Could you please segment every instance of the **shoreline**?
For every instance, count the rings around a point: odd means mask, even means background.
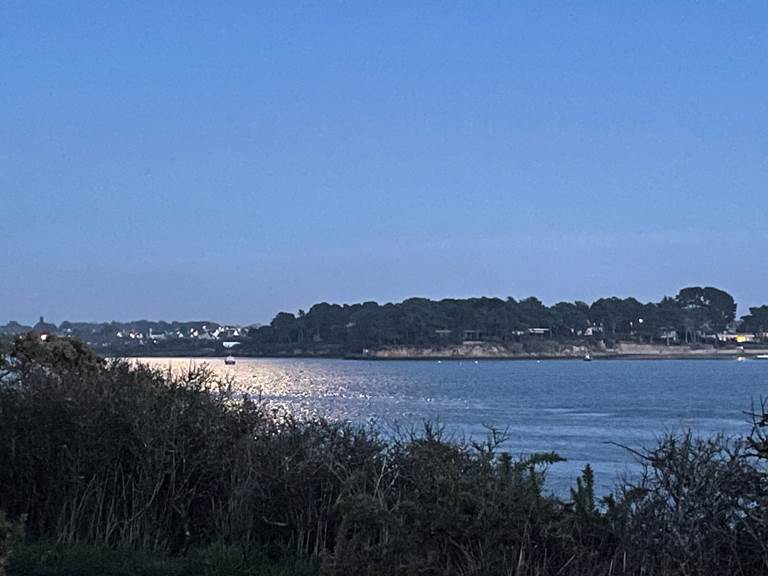
[[[393,355],[383,354],[362,355],[358,354],[309,354],[282,354],[260,355],[251,354],[233,355],[236,359],[250,360],[255,359],[279,360],[284,359],[317,359],[388,362],[395,361],[407,361],[411,362],[426,361],[455,362],[482,361],[585,361],[584,355],[564,354],[514,354],[478,355],[400,354]],[[751,352],[730,351],[716,353],[691,351],[668,353],[625,353],[619,352],[591,353],[591,361],[620,361],[624,360],[641,361],[664,360],[708,360],[737,361],[742,358],[746,361],[764,360],[757,357],[768,353],[768,349]],[[204,360],[209,359],[223,360],[226,356],[217,354],[197,355],[164,353],[166,354],[137,354],[113,356],[108,357],[129,359],[144,358],[188,358]]]

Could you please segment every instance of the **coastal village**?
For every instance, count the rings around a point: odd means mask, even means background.
[[[41,316],[38,322],[31,326],[26,326],[14,321],[0,327],[0,335],[14,336],[32,332],[43,337],[51,335],[79,339],[94,349],[113,348],[134,348],[149,347],[171,342],[185,342],[202,346],[213,345],[230,348],[239,344],[253,326],[247,327],[227,325],[204,321],[178,322],[153,322],[149,321],[97,323],[73,322],[63,322],[58,326],[48,322]]]

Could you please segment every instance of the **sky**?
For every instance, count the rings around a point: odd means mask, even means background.
[[[688,285],[715,285],[733,293],[743,313],[768,298],[768,2],[681,2],[39,2],[6,0],[0,4],[0,322],[50,320],[208,319],[236,323],[268,322],[278,310],[295,311],[317,302],[398,301],[407,297],[536,296],[546,303],[614,295],[655,301]]]

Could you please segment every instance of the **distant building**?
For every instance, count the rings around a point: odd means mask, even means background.
[[[665,340],[668,344],[672,342],[678,342],[678,334],[677,330],[673,329],[662,329],[657,333],[657,338],[661,340]]]
[[[219,326],[212,334],[216,339],[241,337],[241,331],[239,327],[231,326]]]
[[[481,330],[463,330],[463,340],[465,343],[476,342],[482,341],[481,334]]]
[[[452,330],[446,329],[437,329],[434,333],[441,337],[447,337],[451,335],[452,334]]]
[[[599,334],[603,334],[604,330],[602,326],[588,326],[584,331],[584,335],[589,337],[598,335]]]
[[[757,340],[756,334],[746,333],[719,333],[716,335],[717,341],[725,343],[744,343],[753,342]]]
[[[549,328],[529,328],[528,330],[528,334],[532,335],[543,336],[549,335],[551,331],[550,330]]]

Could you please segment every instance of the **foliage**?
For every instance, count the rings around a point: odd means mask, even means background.
[[[553,453],[517,459],[500,450],[504,436],[492,430],[486,442],[456,441],[436,424],[384,437],[376,429],[320,419],[302,420],[236,393],[203,368],[177,377],[126,362],[102,362],[74,341],[54,338],[38,343],[19,338],[2,356],[8,359],[0,383],[0,506],[12,519],[25,515],[29,545],[13,561],[12,574],[122,574],[126,565],[135,574],[277,574],[284,573],[400,575],[548,575],[637,574],[669,576],[696,574],[759,575],[768,572],[768,478],[765,467],[764,412],[755,416],[755,431],[743,442],[669,435],[654,449],[636,453],[646,467],[640,482],[620,482],[612,496],[596,502],[592,469],[587,466],[566,501],[544,490],[545,469],[559,460]],[[34,546],[45,546],[46,554],[36,554]]]
[[[668,436],[656,447],[638,454],[646,468],[640,482],[621,485],[618,502],[609,515],[616,524],[632,563],[643,566],[655,566],[661,573],[682,574],[768,574],[768,479],[764,465],[751,458],[747,451],[748,444],[741,441],[732,442],[718,436],[706,439],[696,438],[689,432],[680,436]]]
[[[752,431],[747,439],[747,443],[754,456],[762,459],[768,462],[768,399],[763,399],[760,404],[760,410],[754,410],[751,414],[753,426]]]
[[[280,560],[266,558],[259,554],[237,547],[214,545],[183,557],[172,557],[162,554],[137,551],[126,548],[114,548],[84,544],[66,545],[42,542],[20,546],[8,568],[9,576],[309,576],[316,573],[316,567],[311,562],[294,559]]]
[[[0,511],[0,576],[5,576],[5,567],[15,548],[21,540],[23,535],[23,519],[13,522],[8,519],[4,512]]]
[[[543,337],[561,342],[576,341],[586,344],[608,338],[632,339],[648,342],[668,340],[665,334],[675,331],[688,341],[696,341],[701,335],[722,331],[735,322],[736,303],[728,293],[713,287],[689,287],[681,290],[675,298],[664,298],[660,302],[644,304],[633,298],[600,298],[590,305],[583,302],[560,302],[548,308],[534,297],[521,300],[492,298],[448,299],[437,301],[421,298],[412,298],[397,304],[380,305],[376,302],[348,305],[320,303],[297,315],[281,311],[269,325],[251,331],[244,349],[253,353],[286,353],[296,349],[334,349],[345,352],[359,352],[364,349],[386,346],[434,346],[458,344],[465,340],[481,340],[506,344],[520,344],[529,351],[534,351]],[[749,324],[762,325],[761,309],[753,309],[754,320]]]
[[[700,325],[705,326],[714,331],[723,331],[735,318],[737,306],[732,296],[726,292],[712,287],[691,287],[680,290],[676,300],[682,310],[696,320]]]
[[[750,308],[750,314],[743,317],[743,324],[742,329],[748,332],[757,333],[764,333],[768,332],[768,305],[764,306]]]
[[[0,328],[0,338],[32,330],[82,339],[99,350],[114,356],[146,355],[205,356],[229,354],[231,349],[224,347],[223,340],[238,343],[235,353],[257,355],[361,355],[366,350],[403,346],[427,348],[451,348],[468,341],[484,341],[517,353],[554,354],[565,348],[576,346],[599,348],[621,341],[670,344],[680,340],[696,344],[706,337],[715,344],[714,334],[736,327],[768,339],[768,306],[753,307],[740,323],[736,321],[736,303],[731,295],[717,287],[685,287],[674,297],[665,297],[659,302],[642,303],[634,298],[605,297],[590,304],[583,302],[559,302],[549,307],[533,296],[522,300],[493,298],[446,299],[435,301],[424,298],[411,298],[399,303],[315,304],[306,312],[279,312],[268,325],[246,329],[222,326],[210,321],[178,322],[151,322],[147,321],[102,323],[64,322],[57,328],[42,321],[30,328],[12,322]]]
[[[160,555],[137,552],[127,549],[116,549],[100,546],[77,544],[60,545],[44,543],[22,546],[14,556],[8,568],[9,576],[193,576],[201,573],[185,559],[175,559]]]

